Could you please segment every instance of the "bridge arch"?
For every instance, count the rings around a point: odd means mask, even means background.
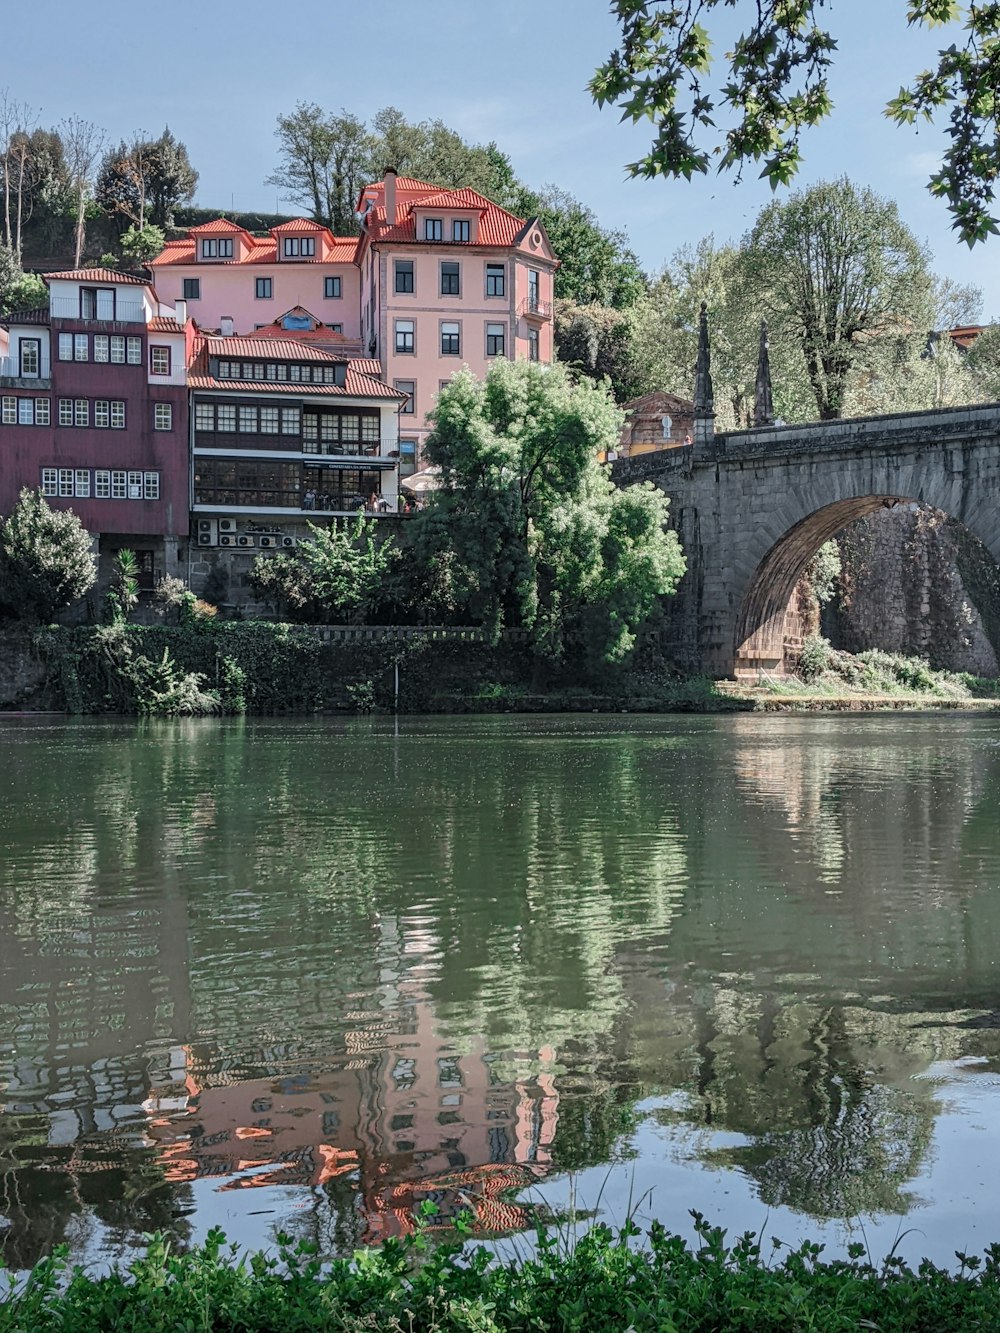
[[[996,497],[983,495],[962,484],[964,479],[927,460],[930,466],[921,470],[920,483],[898,491],[892,483],[907,480],[899,475],[869,479],[885,483],[863,493],[831,497],[828,477],[825,487],[805,487],[792,504],[780,504],[772,521],[763,524],[743,552],[737,578],[738,593],[732,660],[736,675],[756,674],[759,670],[781,673],[784,661],[786,613],[795,587],[818,549],[839,531],[856,520],[901,503],[916,502],[942,511],[965,525],[985,545],[994,559],[1000,562],[1000,507]],[[851,490],[850,479],[840,476]]]

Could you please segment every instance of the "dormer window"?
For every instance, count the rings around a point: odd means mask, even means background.
[[[470,242],[470,222],[467,220],[459,220],[457,219],[452,221],[452,242]]]
[[[206,259],[232,259],[234,253],[233,238],[206,238],[201,241],[201,258]]]
[[[283,243],[283,254],[285,258],[311,258],[315,256],[316,246],[315,237],[285,237]]]
[[[443,220],[439,218],[426,218],[424,222],[424,239],[427,241],[441,241],[443,238]]]

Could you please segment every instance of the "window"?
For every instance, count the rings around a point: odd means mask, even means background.
[[[506,270],[504,264],[488,263],[486,267],[486,297],[505,297],[505,286]]]
[[[400,353],[415,353],[415,322],[411,320],[395,320],[395,352]]]
[[[333,323],[328,326],[332,331],[339,334],[343,334],[343,324],[339,323]]]
[[[41,343],[39,339],[21,339],[19,345],[20,377],[27,378],[36,378],[40,375]]]
[[[144,472],[143,479],[144,498],[147,500],[158,500],[160,493],[160,476],[159,472]]]
[[[126,339],[122,336],[111,336],[110,341],[110,355],[111,363],[116,364],[125,364]]]
[[[539,294],[539,272],[535,270],[529,270],[528,275],[528,306],[529,310],[538,311],[540,303]]]
[[[22,398],[18,400],[18,424],[25,425],[30,425],[34,424],[34,406],[32,398]]]
[[[529,360],[536,362],[540,360],[539,332],[536,328],[529,328],[528,333],[528,342]]]
[[[505,353],[505,339],[506,325],[497,323],[487,323],[486,328],[486,356],[491,357],[503,357]]]
[[[413,293],[415,289],[414,284],[414,261],[394,260],[395,288],[395,293]]]
[[[415,396],[416,382],[407,380],[394,380],[394,387],[407,395],[406,401],[400,406],[400,414],[415,414]]]
[[[470,239],[470,220],[453,220],[452,225],[452,241],[457,242],[468,242]]]
[[[197,403],[195,409],[195,425],[196,431],[214,431],[214,410],[212,404],[202,403]]]
[[[460,355],[460,324],[445,322],[441,324],[441,355]]]
[[[183,299],[188,300],[196,300],[200,299],[200,279],[196,278],[184,278],[182,286]]]
[[[115,294],[113,288],[102,288],[96,289],[80,288],[80,318],[88,319],[113,320],[115,315]]]
[[[98,363],[109,363],[109,339],[108,335],[99,335],[94,335],[93,343],[94,345],[94,361]],[[64,336],[60,334],[60,339]]]
[[[279,433],[279,409],[276,407],[261,407],[259,420],[261,433],[274,435]]]
[[[111,429],[124,429],[126,424],[125,419],[125,402],[120,401],[112,401],[110,405],[111,413]]]
[[[36,425],[47,426],[50,424],[50,400],[47,398],[38,398],[34,400],[34,419]]]
[[[426,218],[424,224],[424,239],[428,241],[441,241],[443,238],[443,223],[442,219],[438,219]]]
[[[74,409],[73,424],[77,427],[85,427],[89,426],[90,418],[90,410],[88,400],[81,400],[79,399],[74,401]]]
[[[128,337],[127,342],[127,362],[131,365],[143,365],[142,339],[138,337]]]
[[[12,396],[4,396],[0,405],[0,424],[8,425],[17,424],[18,416],[17,399]]]
[[[445,261],[440,264],[440,291],[442,295],[460,295],[460,267],[457,262]]]
[[[110,402],[106,400],[96,400],[94,406],[94,424],[96,428],[110,428]]]
[[[236,406],[231,404],[220,404],[217,409],[217,420],[216,431],[226,433],[235,433],[237,425],[237,413]]]
[[[282,434],[291,435],[298,435],[300,432],[300,412],[298,408],[281,408],[281,430]]]
[[[58,471],[54,468],[42,468],[41,473],[41,489],[44,496],[54,496],[58,494]]]
[[[73,401],[70,399],[58,399],[58,424],[61,426],[73,426]]]
[[[128,493],[128,499],[143,499],[143,473],[140,471],[129,471],[127,475]]]
[[[255,299],[271,299],[273,295],[273,280],[269,277],[257,277],[255,280]]]
[[[58,471],[58,495],[62,498],[72,498],[74,495],[74,470],[67,468],[60,468]]]
[[[154,430],[159,431],[168,431],[172,430],[172,404],[168,403],[154,403]]]
[[[249,406],[239,406],[239,432],[244,434],[249,433],[257,433],[257,408]]]
[[[306,258],[315,257],[315,237],[285,237],[283,244],[283,255],[287,258],[301,257]]]
[[[150,346],[150,369],[152,374],[159,375],[169,375],[171,371],[171,349],[167,346]]]
[[[342,294],[342,280],[340,276],[327,276],[324,280],[324,298],[341,298]]]
[[[232,259],[234,251],[233,238],[207,238],[202,240],[201,246],[202,259]]]
[[[89,498],[91,493],[91,478],[89,469],[76,469],[74,475],[75,496],[78,498]]]
[[[73,335],[68,333],[60,333],[58,336],[58,350],[57,354],[60,361],[72,361],[73,357]]]
[[[110,498],[111,492],[111,474],[109,470],[96,470],[94,476],[94,493],[96,499],[106,499]]]
[[[89,360],[89,339],[87,334],[76,334],[74,337],[74,360],[77,362],[85,362]]]
[[[127,473],[124,471],[115,471],[111,471],[111,498],[116,499],[123,499],[127,498]]]

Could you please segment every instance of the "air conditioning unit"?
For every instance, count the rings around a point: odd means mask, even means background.
[[[236,518],[223,518],[218,520],[218,529],[220,533],[224,533],[235,534],[237,530]]]
[[[258,543],[261,549],[270,549],[274,548],[278,545],[279,539],[275,535],[260,535]]]
[[[285,535],[277,539],[281,547],[287,549],[295,547],[297,542],[296,537]]]
[[[240,547],[246,548],[256,546],[256,539],[252,536],[245,534],[241,534],[236,539],[236,544]]]
[[[218,531],[216,519],[198,519],[196,533],[197,545],[202,547],[215,546],[218,540]]]
[[[218,543],[220,547],[235,547],[237,544],[237,539],[234,533],[220,533]]]

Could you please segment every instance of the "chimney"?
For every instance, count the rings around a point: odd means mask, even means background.
[[[386,167],[384,173],[384,198],[386,221],[388,226],[394,226],[396,222],[396,189],[397,171],[391,167]]]
[[[175,302],[175,318],[178,325],[183,328],[186,324],[187,320],[187,303],[186,299],[177,299]]]
[[[224,315],[220,317],[220,335],[223,337],[232,337],[234,334],[234,318],[230,315]]]

